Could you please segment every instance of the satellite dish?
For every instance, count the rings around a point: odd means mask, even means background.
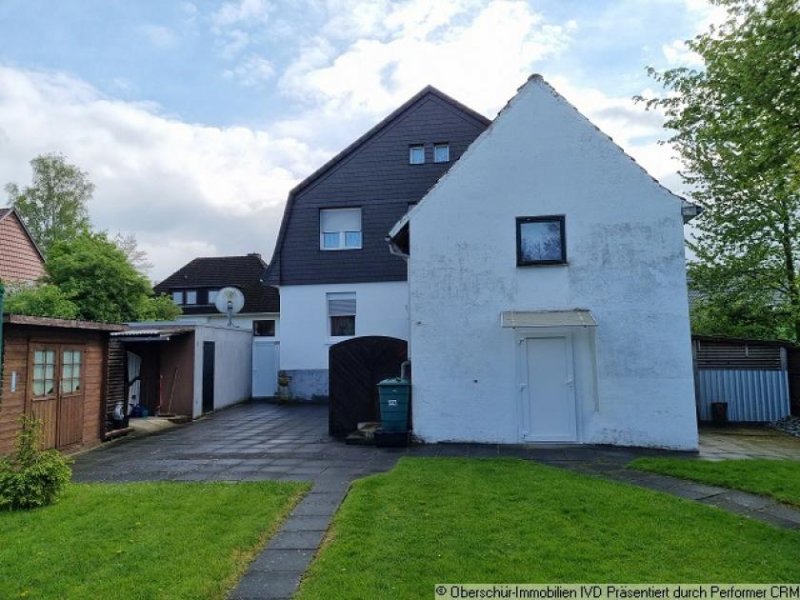
[[[228,326],[232,326],[232,319],[233,315],[239,313],[243,308],[245,300],[244,296],[240,290],[234,287],[226,287],[219,290],[215,301],[215,305],[218,311],[228,316]]]

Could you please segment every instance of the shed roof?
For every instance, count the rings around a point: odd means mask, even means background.
[[[7,324],[69,329],[76,329],[100,331],[115,332],[125,331],[126,325],[90,321],[58,319],[54,318],[11,314],[5,314],[2,321]]]

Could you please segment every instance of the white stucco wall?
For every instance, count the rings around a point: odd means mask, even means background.
[[[409,264],[410,350],[413,367],[414,432],[426,441],[465,441],[515,443],[520,440],[520,395],[515,330],[500,328],[501,311],[590,309],[598,324],[596,330],[578,329],[574,334],[584,341],[574,345],[579,442],[693,449],[697,444],[681,204],[543,82],[533,78],[411,214],[411,254]],[[516,267],[516,216],[566,215],[567,266]]]
[[[328,368],[328,352],[331,345],[348,338],[334,338],[329,335],[327,304],[326,294],[332,292],[356,292],[356,336],[382,335],[408,340],[408,291],[406,282],[373,283],[287,286],[280,287],[281,301],[281,352],[280,361],[282,370],[316,370]]]
[[[218,409],[250,398],[252,381],[252,336],[250,330],[244,328],[238,329],[212,325],[197,325],[195,329],[194,404],[193,419],[202,415],[202,387],[203,341],[215,341],[214,409]]]

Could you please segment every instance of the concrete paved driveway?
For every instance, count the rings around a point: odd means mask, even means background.
[[[762,426],[731,426],[727,427],[704,427],[700,429],[700,458],[711,460],[754,458],[781,459],[800,460],[800,438],[794,437],[779,431]]]
[[[188,425],[175,428],[160,434],[116,442],[78,457],[73,469],[75,481],[110,481],[117,482],[159,480],[192,481],[235,480],[315,480],[324,474],[329,476],[340,475],[350,479],[391,468],[403,451],[349,446],[329,437],[327,431],[327,407],[318,405],[290,406],[251,402],[226,409]]]

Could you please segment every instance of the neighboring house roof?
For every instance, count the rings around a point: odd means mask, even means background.
[[[542,85],[559,100],[571,108],[584,120],[616,146],[619,151],[640,169],[661,188],[681,202],[681,207],[684,223],[688,222],[702,212],[702,208],[690,202],[667,188],[651,175],[631,156],[626,152],[609,136],[593,123],[571,103],[559,93],[539,74],[532,74],[524,84],[517,89],[517,93],[512,97],[500,111],[492,123],[473,143],[468,152],[483,139],[490,136],[494,125],[497,121],[520,94],[525,87],[532,85]],[[392,228],[388,234],[387,239],[393,251],[402,255],[408,253],[408,224],[424,202],[425,198],[404,215]],[[436,183],[437,187],[453,171],[451,170]]]
[[[34,281],[44,275],[44,256],[33,238],[24,221],[14,208],[0,208],[0,279],[10,282],[23,282]]]
[[[172,290],[209,288],[218,289],[228,286],[236,287],[244,293],[245,303],[241,313],[278,313],[280,309],[279,293],[276,288],[262,285],[260,279],[267,266],[260,255],[254,253],[241,256],[213,257],[196,258],[158,284],[154,288],[156,292],[169,294]],[[217,311],[207,306],[182,306],[184,314],[209,314]]]
[[[383,240],[392,224],[415,202],[456,162],[463,151],[492,121],[433,87],[427,86],[313,173],[290,191],[271,262],[263,277],[266,285],[285,285],[309,283],[340,283],[358,281],[392,281],[405,279],[405,263],[388,255]],[[319,256],[317,248],[306,248],[309,235],[303,235],[303,242],[294,246],[287,239],[291,227],[316,228],[313,239],[319,240],[318,214],[319,208],[346,207],[348,202],[353,207],[360,204],[379,214],[372,229],[364,231],[364,248],[358,256],[339,253],[334,266],[334,256]],[[450,142],[451,162],[408,166],[408,144]],[[285,256],[293,252],[303,264],[302,273],[292,272],[284,265]],[[299,199],[307,202],[302,210],[298,209]],[[380,224],[390,212],[392,217],[385,224]],[[375,149],[373,155],[366,151],[371,146]],[[320,188],[326,186],[325,193],[320,193]]]

